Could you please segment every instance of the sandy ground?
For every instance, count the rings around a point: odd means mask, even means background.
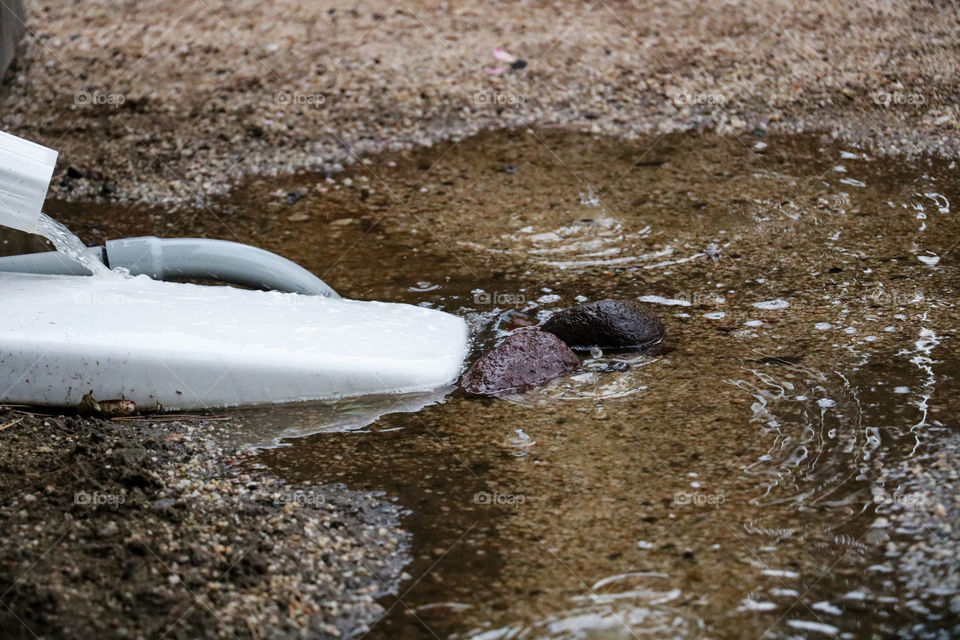
[[[203,200],[245,174],[316,168],[332,170],[371,150],[458,138],[482,128],[535,124],[575,127],[627,137],[686,128],[713,128],[733,135],[764,127],[774,131],[823,130],[843,139],[893,152],[957,153],[960,63],[955,46],[960,32],[955,3],[745,1],[712,3],[597,0],[593,2],[396,3],[384,1],[357,4],[196,0],[65,3],[45,0],[30,3],[25,51],[0,92],[0,127],[62,151],[56,195],[173,203]],[[503,47],[526,63],[525,67],[495,75],[494,47]]]

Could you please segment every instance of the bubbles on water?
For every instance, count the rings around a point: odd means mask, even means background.
[[[924,374],[923,395],[915,404],[921,414],[920,420],[910,428],[912,432],[929,426],[927,421],[928,417],[929,401],[935,389],[937,380],[933,368],[934,361],[931,357],[932,350],[940,345],[940,337],[932,330],[925,328],[921,328],[920,334],[914,345],[915,348],[911,351],[898,353],[898,355],[911,355],[910,363],[914,365]],[[919,445],[919,434],[917,437],[917,445]]]
[[[550,382],[543,386],[529,390],[523,393],[504,397],[506,401],[522,406],[533,407],[543,407],[559,402],[571,402],[594,401],[625,397],[646,391],[646,367],[659,361],[658,357],[645,354],[625,354],[605,355],[601,350],[591,351],[591,357],[584,361],[582,370],[576,374],[561,377]]]
[[[514,430],[513,435],[508,438],[506,443],[508,448],[511,449],[515,457],[523,457],[527,456],[532,448],[537,443],[524,430],[519,428]]]
[[[415,285],[408,287],[408,290],[412,292],[418,292],[418,293],[434,291],[440,288],[439,284],[432,283],[428,281],[418,281]]]
[[[939,213],[950,213],[950,202],[944,195],[934,192],[927,192],[923,194],[923,196],[932,200],[933,200],[938,209]]]
[[[691,301],[684,299],[674,299],[656,295],[643,295],[638,298],[639,301],[649,303],[666,305],[667,306],[691,306]]]
[[[835,626],[826,623],[815,621],[810,621],[795,619],[787,620],[787,625],[792,628],[804,631],[815,631],[823,634],[832,635],[836,635],[839,633],[839,629]]]
[[[588,190],[579,194],[581,206],[593,207],[597,207],[601,204],[598,196],[592,187],[588,187]]]
[[[790,306],[786,300],[780,299],[775,299],[766,301],[756,302],[751,305],[759,309],[772,310],[778,310],[786,308]]]
[[[860,180],[852,178],[843,178],[839,180],[840,183],[861,188],[866,187],[866,183]]]
[[[765,612],[775,610],[778,606],[776,603],[767,601],[759,601],[753,598],[749,597],[743,600],[737,610],[739,612]]]

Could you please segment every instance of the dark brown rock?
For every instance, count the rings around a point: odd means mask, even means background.
[[[461,384],[466,394],[478,396],[496,396],[525,390],[540,385],[580,366],[580,360],[573,351],[556,336],[533,328],[517,330],[505,339],[502,343],[475,362],[462,377]]]
[[[542,331],[554,334],[572,348],[578,350],[587,350],[594,346],[603,349],[637,349],[652,345],[665,337],[666,329],[661,320],[638,302],[608,299],[579,305],[560,311],[547,320],[541,327]]]

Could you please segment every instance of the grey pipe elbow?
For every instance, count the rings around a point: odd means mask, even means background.
[[[299,265],[274,253],[248,245],[227,241],[196,238],[164,239],[149,236],[108,241],[105,247],[90,248],[110,268],[124,268],[132,275],[145,275],[158,280],[206,280],[222,282],[263,290],[270,290],[314,296],[339,297],[335,291],[319,278]],[[57,275],[90,275],[88,270],[59,252],[40,253],[0,258],[0,271]]]
[[[327,297],[339,297],[333,289],[312,273],[288,259],[260,248],[229,241],[194,238],[164,239],[148,236],[108,241],[104,249],[105,261],[110,268],[123,267],[133,275],[144,274],[157,280],[207,280],[220,281],[263,290],[272,290]]]

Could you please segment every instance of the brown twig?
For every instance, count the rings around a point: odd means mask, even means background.
[[[10,427],[14,426],[18,424],[24,420],[24,418],[20,418],[20,419],[12,421],[6,424],[2,425],[0,425],[0,431],[3,431]]]

